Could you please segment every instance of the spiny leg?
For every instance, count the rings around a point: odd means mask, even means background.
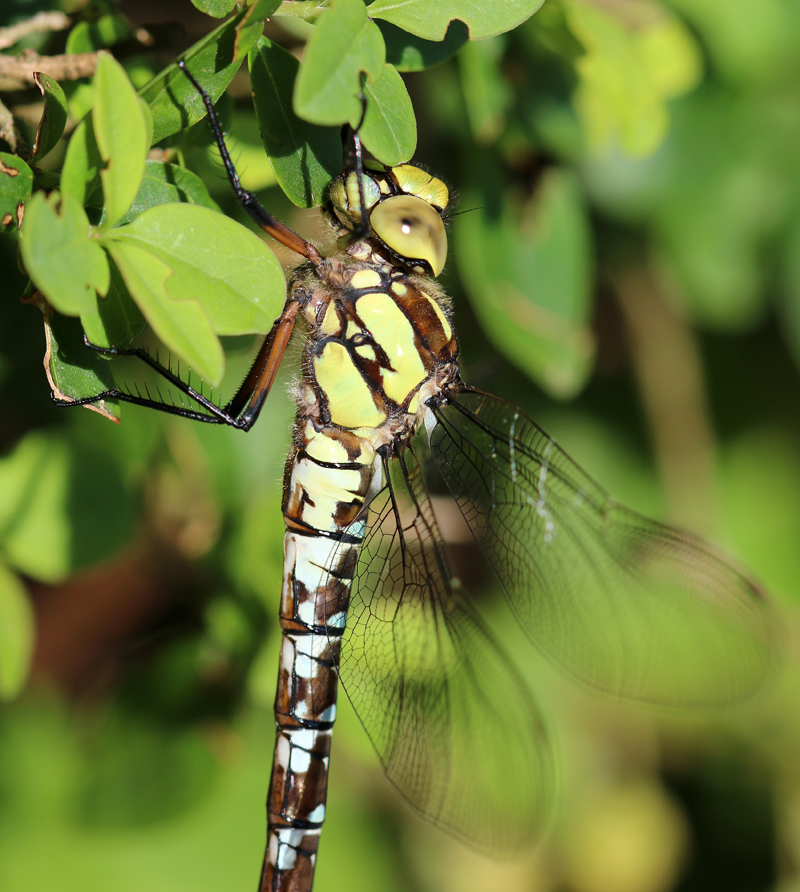
[[[248,213],[262,229],[286,247],[307,258],[316,266],[323,261],[316,247],[280,222],[261,205],[255,195],[242,187],[240,179],[225,143],[224,135],[211,98],[189,70],[184,61],[180,60],[176,63],[199,93],[207,110],[209,121],[226,173],[237,198]]]
[[[246,377],[231,400],[223,407],[219,406],[154,358],[145,350],[138,348],[100,347],[85,340],[86,346],[102,354],[112,356],[134,356],[147,364],[179,391],[207,411],[199,411],[154,399],[148,393],[147,397],[117,389],[108,390],[91,397],[77,400],[63,400],[51,392],[51,399],[57,406],[70,407],[92,404],[107,399],[114,399],[207,423],[228,425],[246,431],[253,427],[274,381],[281,361],[289,342],[299,307],[295,300],[289,299],[262,345]]]

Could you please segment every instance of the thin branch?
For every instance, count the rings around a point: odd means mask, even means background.
[[[27,161],[32,159],[32,153],[27,143],[21,134],[13,115],[7,107],[0,100],[0,139],[8,144],[12,154],[15,154]]]
[[[31,34],[62,30],[68,27],[71,22],[70,18],[61,12],[40,12],[29,19],[4,28],[0,28],[0,50],[12,46],[21,39]]]
[[[15,57],[0,54],[0,77],[13,78],[25,85],[34,84],[33,73],[37,71],[45,73],[57,80],[73,80],[84,77],[90,77],[94,74],[97,64],[97,52],[54,56],[40,56],[31,49]]]

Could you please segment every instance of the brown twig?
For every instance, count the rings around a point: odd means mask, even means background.
[[[17,125],[15,118],[9,109],[0,100],[0,140],[7,143],[12,153],[22,158],[27,161],[32,159],[32,153],[27,143],[23,137]]]
[[[94,74],[97,64],[97,52],[52,56],[40,56],[33,51],[29,50],[16,57],[0,55],[0,77],[12,78],[27,86],[34,84],[33,73],[39,71],[47,74],[57,80],[73,80],[83,77],[90,77]]]
[[[69,26],[71,20],[63,12],[40,12],[29,19],[4,28],[0,28],[0,49],[8,48],[21,39],[31,34],[62,30]]]

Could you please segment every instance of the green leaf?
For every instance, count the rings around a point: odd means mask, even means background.
[[[33,76],[44,100],[44,109],[38,127],[32,150],[37,161],[47,155],[58,142],[63,134],[67,120],[67,101],[64,92],[57,81],[45,74],[36,71]]]
[[[463,89],[464,100],[471,129],[476,141],[485,145],[493,144],[505,128],[506,115],[513,102],[513,89],[501,69],[505,47],[501,39],[478,43],[469,43],[460,54],[458,60]]]
[[[75,318],[55,313],[46,305],[42,307],[44,315],[46,345],[45,364],[51,389],[57,397],[75,400],[85,399],[114,388],[113,364],[109,362],[98,353],[86,347],[83,340],[84,326]],[[87,408],[115,421],[120,417],[119,403],[114,400],[104,400],[95,404],[87,404]],[[89,326],[86,331],[87,336],[95,343],[107,346],[109,342]],[[110,342],[116,344],[125,343],[122,337]],[[114,286],[114,278],[112,274],[112,290]],[[92,321],[100,316],[91,316]]]
[[[697,84],[702,74],[700,51],[687,28],[674,17],[661,16],[642,25],[633,25],[621,15],[600,7],[570,0],[566,8],[568,26],[587,52],[575,62],[580,80],[575,96],[575,104],[586,131],[590,148],[599,149],[615,143],[630,157],[645,157],[653,153],[664,140],[669,122],[666,100],[689,90]]]
[[[413,107],[402,78],[393,66],[386,64],[379,78],[374,83],[365,85],[364,92],[367,98],[366,113],[359,133],[362,143],[380,162],[392,166],[408,160],[413,156],[416,148],[417,133]]]
[[[22,688],[28,676],[33,648],[35,632],[35,625],[33,611],[29,601],[27,591],[15,575],[0,563],[0,700],[10,700],[15,698]]]
[[[84,210],[71,195],[63,195],[59,213],[56,209],[59,196],[56,191],[47,198],[38,192],[28,204],[20,242],[23,261],[27,270],[37,287],[54,307],[69,316],[95,312],[95,291],[105,295],[109,286],[109,270],[107,260],[97,240],[90,237],[90,225]]]
[[[476,180],[484,179],[484,196],[474,192],[463,197],[464,206],[481,208],[460,218],[456,231],[456,255],[462,283],[489,338],[501,352],[556,397],[569,397],[578,391],[589,374],[593,350],[589,323],[593,277],[589,222],[579,186],[573,174],[554,169],[547,172],[531,200],[509,193],[502,202],[502,211],[491,211],[501,201],[502,187],[492,169],[485,163],[476,173]]]
[[[388,21],[410,33],[431,41],[443,41],[451,21],[460,20],[468,27],[470,40],[479,40],[495,36],[513,29],[526,20],[541,7],[543,0],[506,0],[488,3],[483,0],[396,0],[376,0],[367,8],[370,18]]]
[[[148,121],[136,92],[122,66],[107,53],[99,53],[97,70],[94,79],[95,99],[92,115],[97,143],[104,166],[100,172],[105,203],[104,229],[113,226],[125,214],[137,193],[143,176],[146,155],[150,145]]]
[[[302,118],[320,125],[358,124],[363,107],[357,96],[362,92],[362,71],[371,82],[381,76],[384,68],[385,50],[382,36],[376,25],[367,18],[367,12],[362,0],[333,0],[332,4],[320,17],[307,46],[294,91],[294,110]]]
[[[384,39],[386,50],[386,62],[393,65],[398,71],[408,72],[424,70],[440,64],[453,56],[470,39],[467,28],[463,22],[457,20],[450,23],[447,33],[442,41],[434,41],[426,40],[410,33],[385,20],[376,22]]]
[[[220,208],[210,195],[203,181],[193,172],[174,164],[147,159],[145,163],[144,175],[136,196],[128,211],[117,225],[125,225],[149,208],[163,204],[180,202],[199,205],[220,212]]]
[[[61,194],[71,196],[82,206],[87,205],[92,194],[99,183],[102,161],[98,147],[91,115],[87,115],[76,128],[68,144],[60,184]]]
[[[4,152],[0,152],[0,231],[17,230],[22,222],[25,204],[31,196],[33,181],[33,174],[31,169],[25,161],[14,155]]]
[[[193,6],[202,12],[215,18],[222,18],[230,14],[233,10],[235,6],[236,0],[191,0]]]
[[[173,275],[173,269],[153,253],[128,240],[107,238],[107,247],[126,285],[152,329],[168,349],[183,359],[203,378],[209,380],[215,387],[221,380],[224,373],[225,358],[221,345],[203,308],[196,300],[172,300],[167,291],[167,283]],[[114,235],[123,232],[126,228],[110,231]]]
[[[94,312],[81,315],[83,330],[91,343],[102,347],[119,346],[127,346],[146,329],[146,322],[115,266],[110,263],[110,285],[107,293],[104,297],[96,296]],[[90,362],[84,357],[76,357],[72,364],[93,370],[110,364],[101,356],[93,351],[91,355],[99,365]],[[101,391],[89,388],[84,396]],[[84,346],[81,337],[80,344],[84,351],[89,353]],[[58,333],[58,325],[53,327]],[[70,390],[70,395],[75,396],[74,392]]]
[[[7,563],[33,578],[47,582],[54,582],[63,578],[70,570],[70,525],[65,513],[65,505],[69,484],[69,457],[65,445],[36,434],[28,434],[10,455],[0,460],[0,537],[0,544]]]
[[[94,22],[79,22],[72,30],[67,39],[65,52],[69,54],[90,53],[113,45],[128,38],[131,32],[126,20],[121,16],[107,13]]]
[[[250,53],[249,65],[255,108],[264,148],[281,187],[294,204],[301,207],[313,207],[322,205],[326,190],[332,179],[340,172],[342,163],[342,148],[340,132],[335,128],[323,128],[303,120],[295,114],[292,105],[292,95],[299,65],[294,56],[262,36]]]
[[[268,332],[283,306],[286,287],[282,270],[273,252],[257,235],[229,218],[202,207],[183,204],[169,204],[151,208],[128,225],[109,232],[104,241],[109,250],[123,242],[160,259],[174,274],[166,283],[166,294],[172,303],[201,304],[215,332],[221,336]],[[123,276],[130,286],[125,271],[121,269]],[[147,308],[139,304],[147,317]]]
[[[182,57],[190,71],[202,85],[214,103],[222,95],[245,57],[263,30],[263,20],[269,13],[269,9],[278,5],[277,0],[251,7],[220,26],[187,50]],[[204,118],[207,113],[202,98],[177,66],[171,64],[140,90],[140,95],[149,105],[153,116],[154,126],[152,138],[153,145]]]

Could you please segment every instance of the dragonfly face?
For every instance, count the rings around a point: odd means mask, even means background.
[[[287,461],[283,508],[286,530],[280,615],[283,637],[275,709],[277,736],[268,804],[268,842],[261,882],[262,892],[310,892],[326,801],[327,779],[338,682],[343,685],[391,781],[418,813],[472,845],[497,856],[518,850],[543,831],[553,798],[554,759],[538,707],[453,572],[428,495],[424,455],[429,450],[523,630],[546,655],[580,682],[612,696],[673,707],[725,704],[753,694],[769,673],[774,661],[773,616],[763,596],[748,578],[701,541],[622,508],[518,408],[463,384],[458,372],[458,346],[446,299],[434,281],[445,262],[448,191],[442,181],[411,165],[349,170],[334,181],[325,214],[343,246],[328,258],[273,218],[242,188],[212,116],[227,172],[241,202],[263,228],[307,259],[293,274],[287,303],[239,392],[226,407],[217,407],[162,368],[162,373],[200,406],[196,413],[111,391],[106,394],[200,420],[249,429],[257,416],[296,321],[307,329],[292,450]]]

